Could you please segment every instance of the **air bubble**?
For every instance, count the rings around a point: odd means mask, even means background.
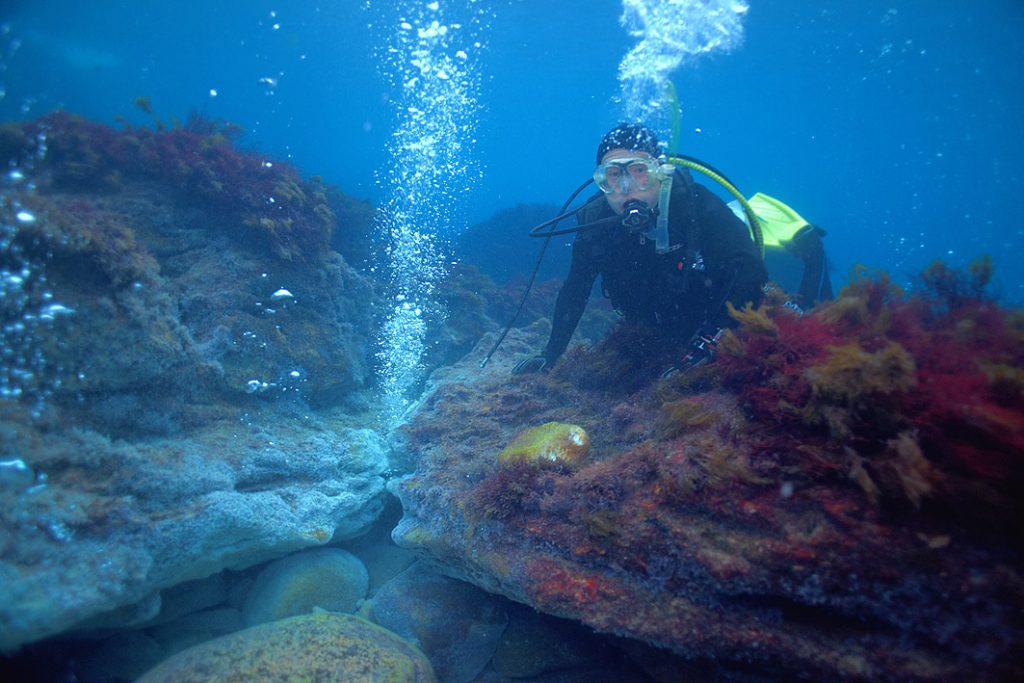
[[[623,58],[619,65],[620,96],[625,120],[667,121],[668,114],[664,92],[673,72],[684,62],[712,52],[727,52],[739,46],[743,39],[742,21],[749,8],[746,3],[735,0],[705,0],[701,2],[665,2],[661,0],[623,0],[623,13],[620,20],[624,28],[640,40]]]
[[[392,307],[378,336],[377,367],[384,393],[385,417],[389,427],[395,426],[411,402],[408,394],[417,387],[424,371],[423,360],[427,322],[440,323],[446,314],[436,295],[437,285],[447,274],[447,260],[438,247],[440,238],[463,226],[452,225],[452,215],[458,215],[458,205],[479,177],[479,162],[472,158],[479,107],[477,100],[480,80],[475,61],[469,59],[468,50],[481,44],[464,26],[484,31],[483,20],[440,22],[440,2],[423,3],[406,0],[399,3],[401,24],[378,53],[382,73],[396,86],[401,97],[395,102],[399,123],[389,142],[389,156],[403,161],[381,171],[379,183],[392,190],[377,217],[377,228],[386,244],[389,271],[393,274]],[[416,26],[415,41],[409,33]]]

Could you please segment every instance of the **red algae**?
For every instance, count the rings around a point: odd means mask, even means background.
[[[63,112],[56,112],[29,122],[5,125],[0,140],[0,155],[8,162],[24,160],[33,154],[36,140],[45,135],[48,150],[38,169],[47,173],[41,188],[67,192],[111,192],[132,180],[156,180],[177,187],[183,200],[202,202],[244,226],[246,237],[254,237],[267,245],[282,259],[301,262],[314,260],[327,250],[335,217],[327,201],[327,189],[321,182],[304,180],[292,166],[237,147],[236,140],[241,130],[234,125],[192,114],[185,123],[166,128],[161,122],[156,129],[127,126],[119,130]]]
[[[981,477],[985,484],[1008,493],[1024,473],[1022,430],[1024,406],[1019,394],[1001,387],[994,377],[1013,373],[986,373],[985,368],[1019,368],[1024,360],[1022,337],[1009,312],[1000,309],[982,296],[989,269],[982,260],[963,275],[945,266],[934,266],[924,275],[925,289],[911,296],[894,287],[884,275],[858,274],[836,301],[800,318],[778,308],[766,311],[778,332],[766,336],[762,326],[744,325],[724,342],[718,364],[723,385],[737,392],[760,426],[777,432],[765,445],[777,450],[781,439],[794,447],[818,440],[874,499],[874,482],[883,470],[905,470],[907,449],[892,448],[890,443],[912,441],[926,462],[943,470],[931,479],[969,475]],[[937,496],[943,486],[921,487],[912,476],[901,476],[901,485],[881,491],[920,504],[922,492]]]

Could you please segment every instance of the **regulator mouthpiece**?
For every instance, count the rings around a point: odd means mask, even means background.
[[[626,202],[623,206],[623,211],[621,219],[621,224],[631,232],[639,232],[645,230],[656,212],[640,199],[633,199]]]

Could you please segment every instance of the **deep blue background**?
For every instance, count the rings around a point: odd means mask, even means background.
[[[883,3],[750,0],[743,46],[729,54],[711,54],[681,67],[674,78],[684,108],[682,151],[700,157],[726,172],[748,195],[760,190],[780,197],[829,231],[828,244],[840,283],[855,261],[887,269],[904,282],[935,257],[961,264],[982,252],[993,255],[1003,295],[1015,304],[1024,301],[1024,223],[1019,203],[1024,172],[1024,1],[895,0]],[[60,107],[109,123],[118,114],[142,124],[147,119],[131,103],[136,96],[149,96],[157,115],[185,117],[192,109],[237,122],[249,132],[244,143],[275,156],[290,158],[304,173],[320,175],[349,193],[376,201],[387,194],[374,178],[390,162],[384,150],[396,119],[389,89],[372,56],[392,28],[378,20],[393,3],[338,0],[331,2],[147,2],[6,0],[0,8],[2,58],[0,120],[23,119]],[[483,74],[477,152],[486,173],[474,192],[461,199],[467,223],[521,202],[559,202],[591,172],[597,139],[618,120],[616,69],[633,41],[619,24],[620,0],[478,0],[492,14],[481,59]],[[258,81],[265,76],[279,79],[273,91]],[[445,3],[453,14],[464,1]]]

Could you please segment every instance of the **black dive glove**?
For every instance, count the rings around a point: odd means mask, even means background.
[[[550,368],[546,358],[541,355],[526,358],[515,365],[512,370],[512,374],[527,374],[541,372],[547,372]]]

